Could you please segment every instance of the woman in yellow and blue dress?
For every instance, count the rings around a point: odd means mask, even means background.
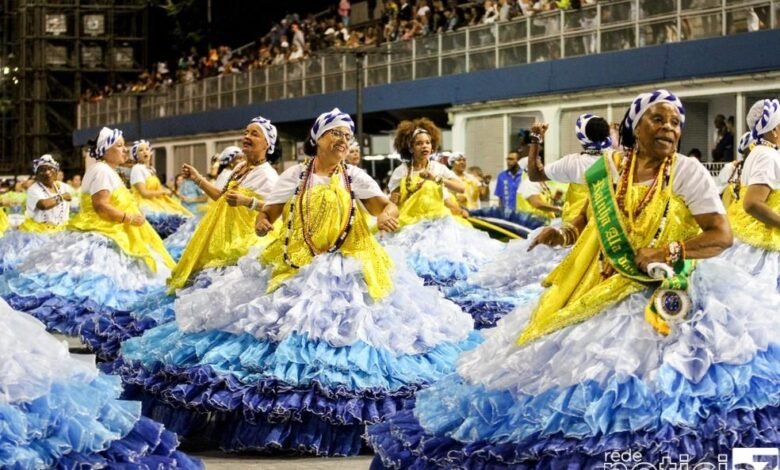
[[[318,117],[304,147],[310,158],[285,170],[255,222],[258,235],[278,232],[259,258],[247,255],[237,266],[214,277],[209,287],[180,294],[174,306],[176,320],[123,343],[117,367],[133,397],[144,399],[149,415],[158,417],[180,434],[215,440],[224,450],[283,449],[320,455],[355,455],[362,449],[365,424],[377,422],[393,411],[410,407],[416,391],[451,371],[456,355],[478,342],[469,317],[432,287],[427,287],[402,261],[393,261],[369,230],[367,212],[377,217],[378,230],[391,231],[398,229],[398,211],[364,170],[344,162],[354,130],[352,118],[336,109]]]
[[[393,171],[388,185],[392,199],[399,206],[401,230],[397,233],[383,237],[382,243],[390,249],[399,249],[406,253],[407,261],[417,274],[430,284],[445,286],[466,278],[481,265],[500,251],[505,244],[492,239],[484,232],[475,229],[462,219],[453,217],[444,200],[444,188],[453,193],[462,193],[465,187],[462,181],[446,166],[430,159],[441,143],[441,132],[433,122],[425,118],[412,121],[402,121],[397,128],[394,144],[404,163]]]
[[[537,303],[516,309],[485,334],[485,342],[459,359],[456,373],[418,394],[415,409],[393,415],[384,423],[369,427],[369,439],[378,455],[372,468],[601,468],[614,454],[629,451],[636,462],[658,463],[667,456],[673,462],[715,462],[736,447],[778,447],[780,411],[780,353],[778,293],[755,283],[750,275],[714,257],[731,244],[732,234],[712,178],[700,162],[676,153],[685,117],[682,102],[666,90],[640,94],[632,103],[622,124],[621,141],[626,150],[612,158],[606,154],[585,172],[592,206],[571,252],[546,280],[547,289]],[[578,180],[576,171],[566,179]]]
[[[747,117],[754,146],[738,170],[738,182],[733,191],[734,200],[728,207],[728,215],[735,234],[736,242],[733,247],[723,254],[723,258],[749,272],[758,280],[773,289],[780,289],[780,152],[777,148],[780,144],[780,101],[766,99],[758,102],[752,107]]]
[[[33,173],[36,181],[27,189],[26,211],[24,220],[17,230],[10,231],[6,236],[0,239],[0,274],[4,274],[13,269],[33,250],[46,242],[50,234],[58,232],[64,229],[69,219],[71,195],[61,187],[55,176],[60,167],[51,155],[47,154],[33,161]]]
[[[232,266],[255,245],[261,246],[265,241],[258,238],[254,232],[254,220],[277,181],[278,175],[271,164],[281,157],[281,149],[277,144],[277,129],[268,119],[258,116],[246,126],[242,146],[247,160],[239,165],[223,186],[219,187],[209,182],[193,167],[187,164],[183,165],[183,174],[194,181],[214,202],[199,223],[184,252],[167,280],[167,291],[162,288],[148,294],[131,312],[124,310],[116,312],[98,322],[88,322],[82,330],[82,335],[101,359],[108,361],[115,359],[120,343],[126,338],[137,336],[147,329],[159,324],[173,320],[173,303],[179,289],[186,293],[209,285],[215,276],[220,276],[224,269]]]
[[[89,152],[97,161],[87,169],[83,182],[83,193],[80,213],[69,220],[65,230],[51,235],[44,244],[29,252],[22,263],[15,268],[7,278],[7,291],[2,294],[13,308],[32,314],[44,322],[49,329],[71,335],[77,334],[86,320],[92,317],[104,318],[116,311],[131,309],[134,304],[151,292],[161,288],[173,265],[173,261],[165,250],[162,241],[138,208],[133,197],[116,172],[116,167],[125,162],[128,153],[120,130],[103,128]]]
[[[101,374],[94,365],[70,355],[66,344],[47,333],[43,324],[26,314],[13,310],[0,298],[0,423],[0,467],[10,469],[75,468],[136,468],[140,469],[167,468],[200,469],[201,463],[175,450],[178,444],[177,436],[150,419],[141,416],[141,403],[120,400],[122,389],[120,378]]]
[[[217,177],[213,184],[217,188],[226,188],[237,165],[245,162],[245,157],[241,148],[234,146],[227,146],[220,154],[218,160],[219,165]],[[174,259],[178,261],[187,245],[191,239],[202,217],[196,217],[189,220],[184,224],[172,235],[165,240],[166,247]],[[192,178],[185,178],[183,173],[181,176],[185,182],[194,186],[196,190],[205,195],[208,203],[202,208],[207,213],[223,193],[212,191],[208,194],[199,187],[196,184]],[[269,160],[273,164],[278,158],[273,151]],[[187,174],[193,174],[189,170]]]
[[[588,199],[586,181],[559,181],[568,173],[576,172],[583,174],[605,151],[610,153],[612,145],[609,125],[603,118],[590,114],[582,114],[575,123],[575,134],[583,147],[582,152],[567,155],[549,165],[543,166],[539,157],[540,144],[549,125],[537,122],[530,128],[529,159],[518,196],[518,206],[525,204],[532,207],[526,199],[536,193],[531,188],[537,187],[537,193],[550,193],[542,190],[541,184],[550,179],[569,184],[560,220],[555,220],[551,227],[539,227],[524,240],[514,240],[509,242],[506,249],[466,281],[457,283],[446,291],[447,297],[454,301],[475,318],[475,325],[479,328],[493,327],[500,318],[518,306],[537,298],[542,291],[541,282],[568,253],[574,240],[572,225],[583,211]],[[539,242],[563,232],[570,238],[564,247],[551,247]]]
[[[145,140],[134,141],[131,147],[130,152],[132,159],[135,163],[130,171],[130,185],[137,204],[144,214],[147,220],[155,229],[161,238],[165,239],[172,234],[193,215],[190,211],[183,206],[180,202],[172,197],[172,192],[161,183],[152,164],[153,150],[149,141]]]

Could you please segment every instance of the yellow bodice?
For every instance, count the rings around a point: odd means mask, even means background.
[[[589,221],[571,251],[543,282],[548,289],[544,292],[537,305],[526,328],[518,340],[520,344],[532,341],[552,332],[589,319],[607,307],[648,286],[616,273],[605,279],[602,278],[599,257],[601,250],[598,230],[591,207],[588,212]],[[660,247],[677,240],[686,240],[700,233],[700,228],[682,199],[669,190],[657,191],[643,211],[634,219],[623,216],[624,225],[632,246],[636,249],[649,246],[656,234],[668,199],[669,208],[666,222],[653,247]],[[630,185],[625,204],[628,212],[634,211],[647,191],[647,186]]]
[[[30,233],[45,234],[49,234],[58,232],[64,230],[68,224],[62,224],[58,225],[46,223],[40,223],[29,217],[26,217],[23,222],[18,229],[22,231]]]
[[[332,175],[330,184],[315,186],[307,191],[303,199],[309,202],[303,206],[300,197],[296,200],[289,239],[288,252],[291,263],[301,267],[311,263],[314,257],[304,239],[304,225],[301,219],[303,213],[306,218],[307,233],[311,233],[311,243],[319,250],[325,250],[334,245],[346,222],[350,211],[350,195],[343,186],[339,173]],[[367,223],[367,215],[358,205],[351,230],[339,250],[343,255],[357,259],[361,264],[369,295],[376,300],[383,298],[393,290],[391,275],[393,264],[391,258],[371,233]],[[284,205],[282,230],[261,255],[262,261],[272,267],[272,277],[268,286],[268,293],[274,290],[298,272],[284,260],[284,241],[287,236],[287,225],[290,219],[290,206],[294,200],[290,200]]]
[[[461,194],[455,194],[454,196],[459,206],[464,207],[468,210],[478,209],[480,205],[479,203],[480,189],[479,183],[465,174],[463,177],[458,176],[458,179],[465,185],[465,191]]]
[[[0,236],[2,236],[4,232],[8,229],[9,225],[9,220],[7,215],[4,210],[0,207]]]
[[[112,239],[119,246],[122,251],[131,256],[141,258],[152,271],[157,273],[157,262],[155,258],[155,254],[171,269],[175,264],[163,244],[159,236],[148,222],[138,226],[106,220],[99,216],[93,207],[91,195],[86,192],[82,194],[80,212],[72,217],[67,225],[67,229],[88,232],[98,232]],[[140,215],[141,213],[128,189],[122,186],[112,191],[110,197],[110,204],[116,209],[131,215]]]
[[[734,234],[737,239],[746,244],[771,251],[780,251],[780,229],[770,227],[752,216],[746,212],[743,206],[744,196],[748,188],[744,187],[740,191],[740,198],[728,206],[727,211],[728,217]],[[767,205],[776,212],[780,212],[780,190],[772,190],[766,202]]]
[[[553,218],[555,214],[551,212],[542,210],[535,207],[525,198],[519,192],[516,196],[516,211],[531,214],[548,219]],[[552,200],[551,196],[548,192],[537,194],[546,204],[552,204]]]
[[[169,195],[158,196],[150,198],[143,197],[139,191],[133,185],[132,192],[138,205],[144,212],[172,214],[179,214],[187,217],[191,217],[192,213],[182,205],[180,201]],[[156,175],[150,175],[144,183],[147,190],[154,191],[162,189],[162,185],[159,179]]]
[[[209,206],[209,210],[199,223],[182,256],[167,282],[170,291],[183,287],[187,282],[193,273],[205,268],[221,267],[234,264],[243,256],[247,254],[252,246],[262,242],[255,233],[256,211],[244,206],[230,206],[223,194]],[[239,186],[235,180],[228,186],[242,195],[262,200],[261,196],[247,188]]]
[[[415,224],[425,219],[435,219],[444,217],[451,214],[450,210],[444,205],[443,192],[442,187],[434,182],[429,180],[424,182],[421,187],[416,192],[410,193],[406,184],[406,178],[402,178],[400,186],[399,217],[399,222],[401,227]],[[411,176],[411,187],[416,188],[422,179],[416,175]]]
[[[561,217],[564,222],[570,222],[580,214],[588,201],[589,195],[589,191],[587,185],[583,184],[569,184],[565,194]]]

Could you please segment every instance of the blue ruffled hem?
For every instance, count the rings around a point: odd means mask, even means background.
[[[243,412],[201,412],[196,410],[171,406],[162,401],[143,393],[135,395],[142,397],[144,414],[166,424],[167,428],[183,437],[192,437],[205,447],[217,446],[226,451],[234,452],[238,451],[271,452],[282,451],[331,457],[356,455],[365,449],[364,436],[365,424],[343,425],[336,425],[325,422],[315,415],[307,414],[295,419],[282,420],[259,415],[248,417]]]
[[[725,414],[714,409],[696,428],[677,427],[667,424],[657,431],[624,432],[598,436],[585,439],[566,438],[559,434],[544,436],[532,436],[519,443],[496,443],[484,441],[461,442],[446,436],[437,436],[427,433],[416,418],[413,410],[404,410],[388,418],[385,422],[368,426],[367,439],[385,468],[421,469],[428,468],[469,469],[530,469],[541,468],[564,469],[603,468],[606,453],[630,449],[633,453],[639,452],[643,462],[658,464],[667,455],[674,463],[683,455],[687,455],[691,466],[701,461],[715,461],[719,454],[730,456],[734,447],[776,447],[780,441],[780,407],[768,407],[757,410],[734,410]]]
[[[430,259],[418,253],[413,253],[407,256],[407,262],[411,269],[413,269],[418,276],[423,279],[426,286],[431,286],[446,287],[451,286],[457,282],[467,279],[471,271],[470,267],[465,262],[454,261],[439,259]]]
[[[529,286],[507,294],[499,294],[492,288],[484,288],[467,283],[457,283],[444,291],[445,297],[457,304],[461,309],[473,317],[476,329],[493,328],[498,321],[518,306],[525,304],[538,298],[544,290],[541,286]]]
[[[164,239],[175,233],[179,228],[181,226],[187,222],[188,217],[178,214],[156,213],[146,213],[145,215],[146,219],[152,226],[161,238]]]
[[[0,405],[0,468],[73,468],[77,465],[119,463],[154,464],[158,462],[168,462],[175,465],[180,461],[187,468],[200,468],[197,462],[174,451],[178,443],[175,436],[157,424],[143,418],[139,421],[140,403],[117,400],[122,386],[117,377],[100,375],[90,382],[61,382],[53,384],[48,394],[24,403]]]
[[[231,333],[216,331],[193,333],[182,332],[174,322],[149,330],[143,337],[128,340],[122,347],[122,360],[152,372],[167,367],[186,370],[193,367],[208,366],[220,374],[230,374],[245,383],[274,379],[295,387],[306,387],[316,380],[325,387],[358,390],[371,388],[391,390],[418,383],[431,383],[452,372],[458,355],[477,346],[482,340],[481,335],[473,331],[460,343],[443,342],[422,354],[395,354],[387,350],[375,348],[361,341],[342,347],[334,347],[321,340],[309,340],[306,335],[292,334],[280,342],[260,340],[249,334],[236,335]]]
[[[179,261],[186,247],[194,233],[200,220],[197,216],[193,218],[188,219],[186,223],[182,224],[175,232],[164,240],[164,244],[171,257],[177,262]]]
[[[37,296],[21,296],[14,294],[2,296],[13,309],[30,314],[45,324],[46,330],[70,336],[79,336],[82,324],[94,317],[104,315],[109,315],[114,312],[111,308],[98,305],[90,299],[72,299],[55,296],[47,292],[42,292]]]
[[[419,395],[416,414],[429,432],[465,441],[488,440],[495,442],[521,442],[531,436],[561,434],[569,437],[582,438],[626,432],[635,432],[662,428],[666,423],[697,430],[702,418],[710,415],[715,410],[751,410],[780,406],[780,371],[776,366],[780,361],[780,347],[775,346],[759,353],[748,363],[736,365],[718,363],[711,366],[701,380],[695,383],[685,379],[677,370],[665,365],[658,371],[653,392],[649,386],[636,377],[615,375],[603,386],[591,381],[560,389],[550,389],[539,395],[516,394],[506,390],[486,390],[484,386],[469,384],[455,374],[445,378]]]

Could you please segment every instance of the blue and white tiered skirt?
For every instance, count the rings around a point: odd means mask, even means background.
[[[504,249],[505,244],[491,238],[484,232],[461,224],[453,217],[447,216],[439,219],[425,220],[405,227],[395,233],[382,235],[380,242],[385,246],[402,250],[406,255],[407,263],[428,285],[449,286],[458,281],[464,281],[481,266]]]
[[[500,321],[495,329],[485,331],[485,343],[460,358],[456,373],[418,394],[416,409],[398,412],[383,423],[369,427],[369,439],[383,465],[390,468],[492,468],[601,468],[610,452],[630,449],[644,461],[656,465],[666,456],[673,462],[717,462],[718,455],[730,456],[732,448],[780,446],[780,317],[777,313],[780,297],[775,291],[756,284],[749,275],[718,259],[701,262],[694,272],[690,291],[694,308],[688,320],[674,327],[669,337],[661,336],[642,318],[649,292],[636,293],[587,321],[563,329],[521,347],[515,341],[525,327],[533,306],[522,306]]]
[[[140,415],[140,403],[118,400],[122,390],[119,378],[100,374],[92,363],[70,356],[66,346],[47,333],[41,323],[30,316],[12,310],[4,301],[0,300],[0,424],[0,467],[19,469],[71,468],[202,468],[200,463],[175,450],[178,444],[177,437],[158,424]]]
[[[394,291],[377,303],[369,297],[359,261],[336,253],[319,256],[271,294],[265,293],[270,271],[250,255],[212,279],[209,287],[180,293],[174,304],[176,322],[159,326],[125,342],[113,369],[124,379],[130,396],[144,401],[146,413],[183,435],[195,434],[229,450],[279,448],[322,455],[351,455],[360,452],[366,423],[379,422],[385,415],[411,407],[415,392],[454,370],[455,357],[479,343],[480,336],[472,330],[472,319],[433,288],[424,287],[421,280],[401,264],[393,272]]]

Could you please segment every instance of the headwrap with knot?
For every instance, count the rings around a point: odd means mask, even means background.
[[[576,137],[586,150],[602,150],[612,146],[612,140],[610,136],[607,136],[606,139],[596,142],[589,139],[586,132],[586,128],[589,121],[598,116],[587,113],[579,116],[576,121]]]
[[[659,103],[668,103],[675,106],[680,116],[680,120],[681,128],[685,121],[685,112],[682,103],[677,96],[666,90],[661,89],[648,93],[643,93],[637,96],[631,103],[628,114],[625,119],[624,125],[635,130],[643,114],[652,106]]]
[[[752,136],[750,131],[744,133],[739,140],[737,148],[738,152],[740,156],[746,155],[750,151],[750,147],[753,142]]]
[[[767,99],[762,101],[761,113],[760,115],[751,128],[751,134],[753,139],[757,141],[763,135],[771,131],[779,125],[780,125],[780,102],[776,99],[771,100]]]
[[[137,162],[138,160],[138,152],[141,146],[145,144],[151,152],[152,148],[150,142],[146,140],[141,139],[133,142],[132,146],[130,151],[132,159]]]
[[[354,122],[348,114],[342,112],[337,108],[335,108],[329,112],[321,114],[315,121],[310,131],[310,137],[312,145],[316,145],[317,140],[327,131],[338,127],[348,127],[353,134],[355,130]]]
[[[102,159],[105,155],[108,149],[112,147],[124,133],[118,129],[111,129],[103,126],[99,134],[94,148],[90,150],[90,156],[95,159],[98,160]]]
[[[266,140],[268,144],[268,148],[267,153],[271,154],[275,152],[278,134],[277,129],[269,120],[261,116],[257,116],[250,121],[250,124],[257,124],[263,133]]]
[[[235,146],[227,146],[221,153],[218,160],[221,165],[226,165],[231,163],[236,157],[242,153],[242,151],[239,147]]]
[[[48,166],[55,169],[55,171],[60,169],[59,165],[50,154],[45,154],[37,159],[33,159],[33,174],[37,174],[39,168],[44,166]]]

